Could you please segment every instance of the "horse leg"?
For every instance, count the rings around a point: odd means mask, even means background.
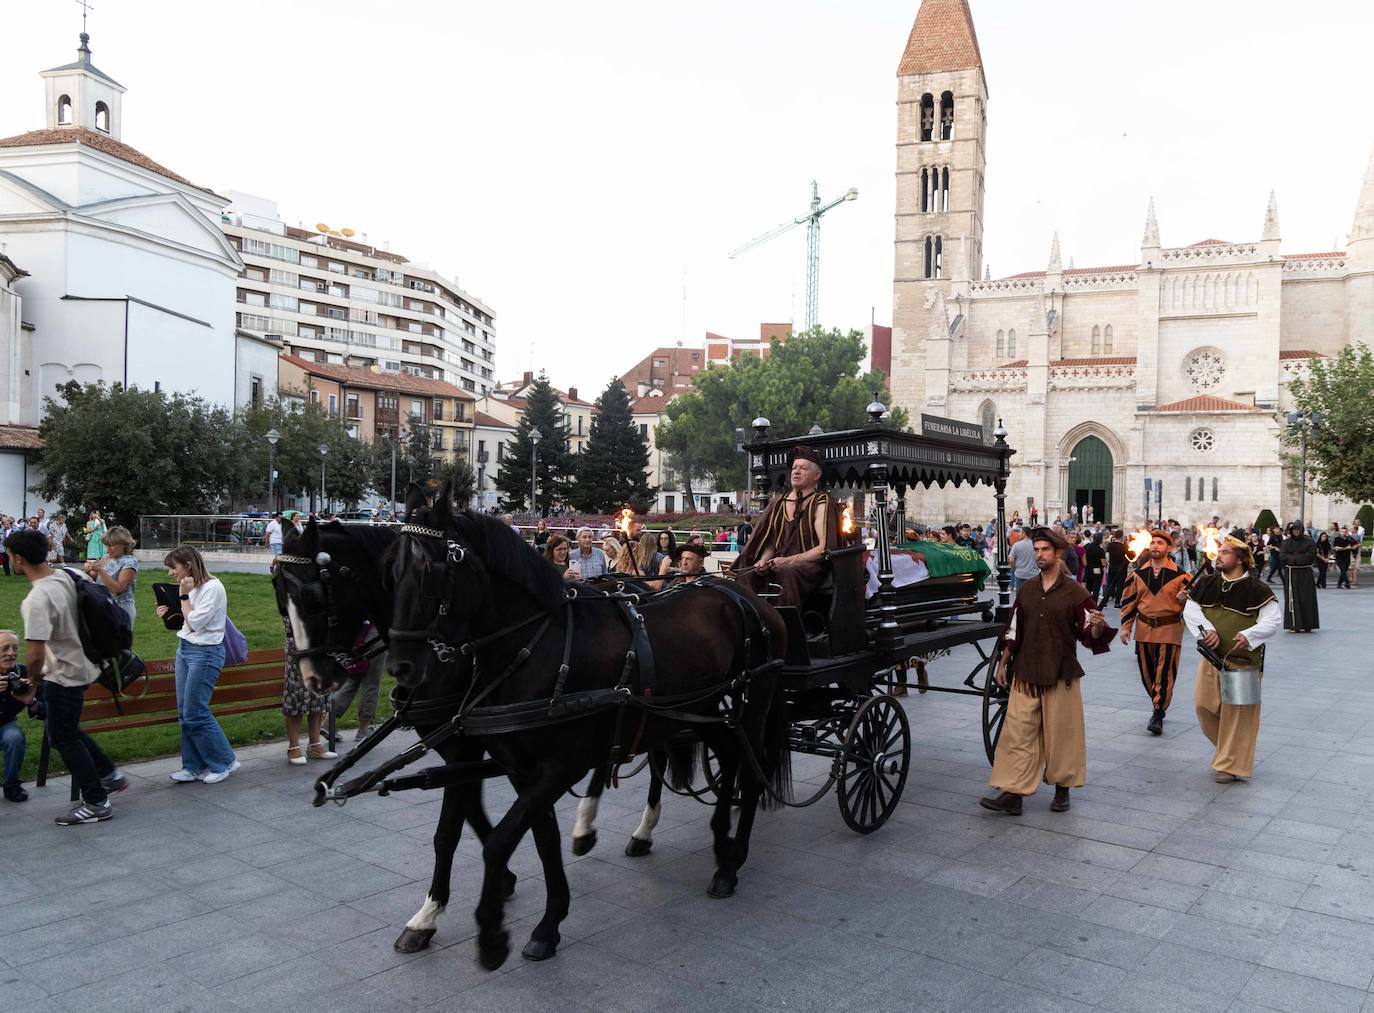
[[[493,829],[483,848],[485,872],[479,902],[475,912],[479,963],[487,970],[495,970],[504,964],[509,955],[509,934],[504,927],[505,892],[503,876],[516,847],[535,819],[548,810],[576,779],[565,768],[543,764],[536,776],[527,783],[516,784],[518,796],[510,810]]]
[[[481,783],[458,786],[472,792],[472,799],[470,804],[466,806],[466,819],[481,843],[485,844],[492,831],[492,826],[482,803]],[[514,895],[517,880],[516,875],[508,869],[505,874],[505,882],[506,898]],[[475,759],[481,760],[480,753]]]
[[[600,798],[607,784],[606,767],[600,766],[593,771],[585,794],[578,806],[572,836],[571,850],[574,855],[583,856],[589,853],[595,846],[597,839],[595,824]]]
[[[639,825],[633,833],[625,849],[625,854],[630,857],[644,857],[651,853],[653,842],[652,835],[661,814],[661,801],[664,784],[663,777],[652,761],[649,765],[650,775],[650,783],[646,805]]]
[[[739,771],[738,757],[730,742],[722,742],[715,751],[720,763],[717,802],[710,824],[714,834],[714,850],[717,862],[717,869],[707,893],[713,898],[722,899],[733,895],[737,882],[737,872],[734,866],[734,850],[730,832],[732,801]]]
[[[561,938],[557,928],[567,916],[570,908],[570,891],[561,855],[561,835],[553,808],[548,808],[533,821],[531,829],[544,873],[547,897],[545,914],[533,931],[521,954],[526,960],[539,961],[553,957]]]
[[[399,937],[394,942],[394,949],[403,953],[413,953],[427,948],[436,931],[438,917],[444,910],[450,898],[450,882],[453,859],[460,837],[464,813],[460,785],[449,785],[444,788],[440,815],[433,839],[435,862],[431,885],[423,905],[407,923]]]

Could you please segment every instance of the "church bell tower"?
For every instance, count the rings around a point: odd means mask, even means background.
[[[83,30],[75,62],[40,72],[45,84],[46,110],[46,125],[48,129],[85,129],[119,140],[122,123],[121,98],[126,89],[91,63],[90,36]]]
[[[951,323],[957,316],[956,296],[966,295],[968,283],[982,275],[982,257],[987,85],[968,0],[923,0],[897,69],[896,214],[893,318],[894,334],[893,396],[897,403],[916,413],[925,403],[926,340],[932,331],[931,313],[945,303]]]

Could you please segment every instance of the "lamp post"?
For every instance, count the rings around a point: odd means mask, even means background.
[[[533,428],[530,437],[532,453],[531,492],[531,510],[537,517],[539,510],[537,502],[537,479],[538,445],[542,438],[542,434],[538,428]]]
[[[1290,433],[1297,432],[1300,440],[1300,493],[1299,520],[1307,527],[1305,512],[1307,445],[1309,432],[1315,427],[1321,424],[1322,418],[1319,413],[1312,412],[1296,411],[1287,414],[1287,422]]]
[[[320,489],[321,511],[327,512],[325,487],[326,471],[326,460],[331,448],[326,444],[321,444],[318,449],[321,456],[321,478]]]
[[[265,437],[269,445],[269,474],[268,497],[268,512],[272,512],[274,504],[274,480],[275,476],[274,459],[274,449],[282,434],[274,428],[270,428],[266,433]]]

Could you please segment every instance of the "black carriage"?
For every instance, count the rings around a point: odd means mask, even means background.
[[[920,435],[883,427],[884,405],[869,405],[870,425],[862,429],[770,440],[768,419],[755,419],[754,441],[747,446],[755,491],[763,498],[774,488],[787,488],[792,448],[805,443],[821,457],[822,483],[833,491],[848,487],[871,495],[876,504],[873,552],[878,570],[878,592],[866,600],[865,545],[854,535],[841,537],[849,543],[827,553],[829,580],[800,607],[780,607],[789,631],[784,683],[790,714],[792,751],[834,759],[827,784],[800,804],[812,804],[834,786],[844,822],[863,834],[879,828],[893,812],[904,788],[910,762],[911,740],[907,714],[890,692],[896,687],[974,696],[981,698],[983,742],[991,763],[1006,711],[1006,690],[996,685],[993,668],[1010,606],[1005,497],[1011,450],[1001,425],[986,440],[981,427],[923,415]],[[998,547],[997,602],[979,595],[974,575],[938,577],[901,587],[894,586],[892,546],[905,532],[905,493],[914,486],[988,483],[994,490]],[[980,659],[959,686],[910,682],[905,663],[965,644],[972,644]]]

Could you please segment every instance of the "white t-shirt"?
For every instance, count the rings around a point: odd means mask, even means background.
[[[201,645],[215,645],[223,642],[227,609],[227,596],[223,585],[218,579],[211,577],[207,582],[191,590],[188,601],[183,604],[184,623],[177,636],[190,643]]]
[[[62,686],[72,687],[87,686],[97,677],[98,669],[85,655],[79,638],[76,588],[68,572],[58,572],[34,582],[20,606],[25,639],[44,642],[43,678]],[[83,574],[75,574],[77,579],[89,579]]]
[[[269,545],[275,545],[280,544],[283,540],[282,526],[279,520],[273,518],[268,523],[266,527],[266,536]]]

